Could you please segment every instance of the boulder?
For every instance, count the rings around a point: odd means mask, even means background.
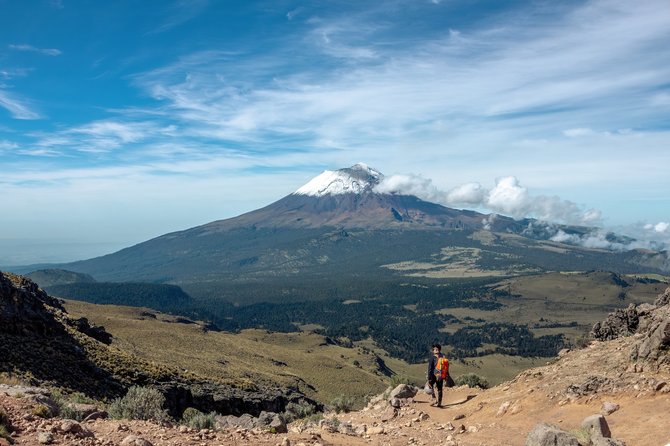
[[[620,406],[618,404],[611,402],[607,401],[602,404],[601,411],[604,415],[609,415],[613,413],[618,410],[619,410]]]
[[[579,384],[570,384],[566,390],[566,393],[578,396],[584,396],[594,394],[602,391],[612,386],[612,383],[610,379],[606,377],[596,376],[588,376],[585,381]]]
[[[53,443],[54,440],[54,436],[49,432],[39,432],[37,436],[37,439],[40,444],[44,444],[47,445]]]
[[[418,388],[410,385],[404,384],[399,384],[396,388],[392,390],[389,396],[389,401],[395,398],[402,399],[413,398],[418,393]]]
[[[122,446],[154,446],[149,441],[141,437],[139,437],[135,435],[129,435],[124,438],[120,444]]]
[[[288,431],[287,425],[284,419],[280,415],[276,414],[275,414],[270,423],[269,426],[273,431],[275,433],[287,433]]]
[[[380,426],[375,426],[368,428],[367,433],[367,434],[372,435],[379,435],[384,433],[384,427]]]
[[[655,320],[650,324],[650,328],[645,339],[640,343],[637,349],[637,354],[635,359],[657,359],[660,353],[666,351],[670,345],[670,318],[660,319],[662,318],[654,318]]]
[[[391,406],[392,407],[387,407],[387,408],[381,415],[381,421],[383,422],[387,422],[391,420],[397,416],[397,410],[396,408]]]
[[[609,428],[608,424],[604,416],[600,414],[595,414],[584,419],[582,423],[582,427],[589,432],[589,435],[592,440],[598,438],[611,438],[611,432]]]
[[[554,426],[544,423],[540,423],[534,427],[526,439],[525,446],[580,446],[578,439],[573,435]]]
[[[65,434],[71,434],[78,438],[92,437],[94,436],[92,432],[80,425],[81,424],[74,420],[65,419],[60,423],[59,427],[59,431]]]

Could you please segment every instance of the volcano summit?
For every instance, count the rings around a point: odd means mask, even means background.
[[[363,164],[357,164],[351,167],[334,171],[325,171],[291,194],[263,208],[235,217],[164,235],[106,256],[59,266],[68,270],[89,274],[99,281],[164,283],[179,285],[195,298],[221,298],[238,302],[245,300],[238,295],[242,286],[257,287],[261,284],[279,289],[276,299],[283,299],[305,283],[323,288],[336,281],[400,280],[403,275],[424,273],[388,267],[397,264],[421,264],[425,270],[440,271],[457,262],[467,270],[476,271],[475,278],[496,271],[491,275],[515,275],[548,270],[587,270],[607,268],[617,272],[663,272],[664,266],[657,253],[630,251],[621,253],[577,247],[547,240],[556,232],[547,233],[547,224],[530,219],[517,220],[499,215],[450,208],[422,200],[415,196],[377,192],[376,187],[384,178],[380,172]],[[565,233],[581,235],[589,232],[592,228],[560,226]],[[455,257],[444,253],[460,253]]]

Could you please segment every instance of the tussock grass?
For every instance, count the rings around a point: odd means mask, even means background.
[[[5,372],[0,372],[0,384],[8,385],[13,386],[20,386],[26,384],[22,378],[11,373]]]
[[[194,408],[188,407],[184,412],[182,416],[182,423],[191,428],[199,430],[206,429],[214,429],[216,424],[216,420],[215,418],[217,414],[213,412],[206,414]]]
[[[0,410],[0,438],[10,439],[11,428],[11,424],[7,415],[1,407]]]

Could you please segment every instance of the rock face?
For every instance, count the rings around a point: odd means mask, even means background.
[[[619,337],[634,334],[638,328],[639,322],[639,317],[637,309],[634,304],[630,304],[626,309],[618,309],[613,313],[611,313],[605,321],[596,323],[593,328],[592,333],[595,338],[602,341],[615,339]]]
[[[15,275],[0,272],[0,332],[15,334],[35,333],[41,335],[50,335],[63,332],[63,326],[56,321],[53,314],[47,308],[65,311],[59,301],[49,296],[34,283],[28,279]]]
[[[653,305],[646,304],[638,305],[631,304],[628,308],[611,313],[606,320],[595,324],[592,331],[593,336],[599,340],[608,340],[632,334],[636,334],[639,338],[631,349],[631,360],[648,363],[655,369],[664,366],[670,366],[670,357],[668,353],[670,349],[670,287],[663,294],[659,296]]]

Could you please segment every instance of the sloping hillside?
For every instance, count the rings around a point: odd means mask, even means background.
[[[549,423],[573,437],[576,445],[589,446],[594,435],[582,427],[582,421],[594,414],[603,414],[612,440],[600,439],[598,444],[640,446],[656,446],[670,443],[670,424],[666,421],[670,408],[670,288],[652,304],[644,304],[617,311],[606,321],[593,328],[597,337],[613,339],[593,342],[585,349],[563,352],[560,357],[544,366],[524,371],[512,380],[487,390],[458,387],[445,390],[444,408],[431,407],[429,397],[420,392],[414,398],[392,401],[401,407],[393,408],[383,396],[376,398],[362,411],[345,414],[327,413],[321,421],[299,420],[289,425],[289,433],[281,434],[250,427],[221,427],[215,430],[192,430],[185,427],[166,427],[151,422],[94,420],[84,425],[90,435],[84,444],[116,444],[134,441],[137,436],[155,446],[175,445],[208,446],[223,444],[250,445],[390,445],[394,446],[439,444],[453,446],[521,446],[537,423]],[[56,440],[71,440],[61,420],[40,421],[26,415],[33,409],[31,402],[24,399],[3,395],[0,387],[0,403],[4,408],[18,444],[36,444],[38,426],[51,431]],[[240,417],[239,423],[249,423]]]
[[[60,301],[49,296],[34,283],[23,277],[0,272],[0,370],[29,381],[34,384],[53,385],[68,391],[80,392],[90,397],[106,400],[122,395],[132,385],[152,386],[161,390],[168,400],[170,412],[178,415],[188,406],[228,413],[258,413],[262,410],[282,411],[289,401],[304,399],[300,392],[258,385],[251,380],[210,379],[164,364],[157,364],[111,345],[111,336],[103,328],[91,326],[85,317],[74,319],[67,314]]]

